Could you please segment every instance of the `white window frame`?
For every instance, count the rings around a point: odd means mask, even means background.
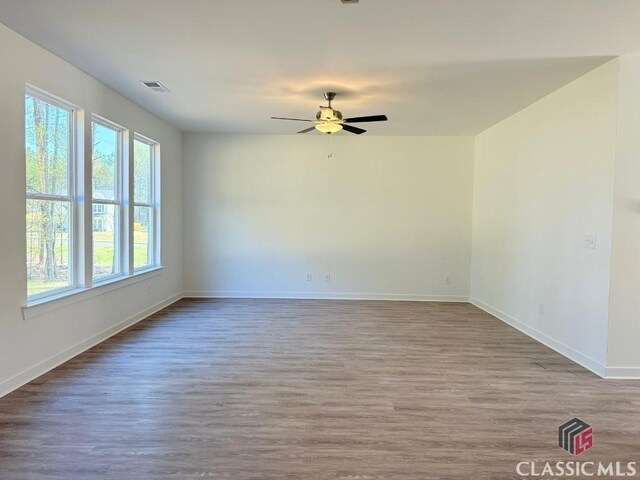
[[[163,268],[161,261],[161,240],[160,143],[112,122],[96,114],[86,114],[82,108],[27,83],[24,96],[31,96],[70,112],[69,165],[69,196],[63,196],[27,192],[25,179],[25,199],[66,201],[70,204],[69,261],[69,285],[35,295],[28,296],[28,280],[25,275],[26,302],[22,310],[24,319],[30,319],[68,305],[161,275]],[[120,131],[119,148],[119,202],[121,212],[119,216],[120,231],[119,242],[121,267],[118,275],[93,279],[93,204],[112,204],[104,199],[93,199],[93,143],[91,126],[94,121]],[[152,207],[150,231],[151,264],[134,269],[134,248],[133,225],[135,206]],[[151,146],[151,166],[150,189],[151,199],[149,203],[134,202],[134,139]],[[24,160],[26,166],[26,149]]]
[[[33,295],[27,295],[28,301],[35,301],[65,293],[77,289],[81,277],[78,267],[80,265],[79,258],[78,238],[79,214],[81,210],[79,206],[77,182],[78,148],[78,136],[77,132],[78,124],[78,114],[80,110],[76,105],[28,84],[25,89],[25,101],[27,96],[34,98],[69,112],[69,140],[68,191],[68,196],[42,193],[34,193],[27,191],[25,174],[25,192],[26,196],[25,207],[28,200],[52,201],[62,201],[70,203],[69,239],[68,266],[69,285]],[[26,111],[24,112],[25,124],[22,128],[26,128]],[[26,147],[25,149],[24,163],[26,167]]]
[[[110,205],[115,207],[117,220],[114,226],[115,232],[114,254],[117,260],[118,269],[116,273],[95,278],[94,265],[94,248],[93,241],[91,241],[91,286],[100,285],[129,275],[128,258],[126,245],[128,218],[125,201],[128,196],[128,179],[125,173],[125,150],[124,145],[127,129],[101,116],[94,114],[91,117],[91,127],[95,124],[113,130],[117,133],[117,159],[115,173],[115,191],[113,200],[95,198],[92,186],[91,211],[92,220],[90,227],[91,238],[93,238],[93,205],[100,205],[105,206]],[[93,138],[91,134],[91,185],[93,186]],[[93,127],[90,132],[93,133]]]
[[[161,236],[160,227],[160,211],[161,205],[160,198],[160,143],[137,133],[134,133],[132,141],[132,148],[130,158],[131,180],[131,199],[130,222],[129,226],[131,234],[130,237],[130,269],[133,274],[139,274],[157,268],[161,265],[161,261],[160,240]],[[152,214],[151,223],[149,231],[150,241],[150,245],[152,249],[151,263],[145,266],[135,268],[134,263],[135,250],[134,239],[134,216],[135,207],[144,207],[151,208]],[[150,202],[148,203],[135,201],[135,179],[134,175],[135,143],[137,141],[149,145],[151,154],[150,164]]]

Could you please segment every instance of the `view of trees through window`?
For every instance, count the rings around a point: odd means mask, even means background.
[[[91,117],[91,132],[83,132],[83,126],[76,123],[76,109],[67,103],[28,85],[25,98],[26,226],[27,299],[39,301],[47,296],[78,288],[88,288],[106,281],[136,274],[160,264],[156,245],[159,229],[156,176],[159,144],[133,132],[133,149],[126,148],[129,131],[93,113]],[[83,151],[75,152],[76,128],[82,137],[91,133],[91,168],[84,169]],[[83,268],[82,259],[90,255],[91,273]],[[91,180],[91,195],[82,195],[84,190],[85,180]],[[77,179],[78,172],[87,177]],[[93,242],[82,242],[90,236]]]
[[[93,276],[95,281],[119,275],[121,271],[120,232],[120,217],[121,199],[120,186],[121,135],[119,130],[100,123],[92,122],[92,192],[93,196],[92,215],[93,237]]]
[[[25,95],[25,114],[26,191],[27,195],[26,216],[27,276],[28,294],[32,296],[69,287],[73,281],[72,268],[72,244],[73,195],[71,177],[72,160],[71,156],[72,138],[72,111],[44,101],[31,95]]]
[[[153,173],[153,145],[136,138],[134,144],[134,269],[142,269],[154,264],[153,235],[153,226],[155,214],[152,185]]]

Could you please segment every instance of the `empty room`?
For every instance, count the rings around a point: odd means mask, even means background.
[[[0,262],[0,480],[177,480],[202,478],[236,480],[321,480],[588,479],[640,478],[640,157],[640,1],[625,0],[0,0]]]

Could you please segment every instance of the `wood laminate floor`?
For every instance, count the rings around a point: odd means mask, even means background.
[[[142,480],[207,478],[236,480],[255,479],[282,480],[501,479],[518,478],[514,468],[519,461],[636,461],[640,455],[640,381],[605,381],[469,304],[400,302],[293,300],[184,300],[180,301],[0,400],[0,476],[3,480],[76,479]],[[595,427],[595,448],[576,458],[557,448],[557,426],[576,415]]]

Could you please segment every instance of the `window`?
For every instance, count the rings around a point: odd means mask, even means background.
[[[26,215],[27,291],[29,298],[36,298],[74,288],[76,281],[74,270],[76,251],[74,233],[76,198],[74,184],[76,158],[75,143],[75,111],[73,107],[38,91],[28,89],[25,98]]]
[[[158,144],[137,135],[134,137],[133,188],[134,204],[133,211],[133,264],[134,270],[146,269],[158,264],[158,253],[157,240],[159,236],[158,229],[158,212],[157,207],[158,183],[156,179],[157,166],[156,168]]]
[[[125,269],[123,265],[123,219],[122,156],[123,150],[122,145],[123,129],[101,118],[94,117],[92,124],[92,199],[93,251],[92,260],[93,282],[99,282],[121,275]]]
[[[131,137],[127,129],[94,114],[87,123],[81,109],[28,85],[25,94],[26,235],[27,307],[146,272],[160,266],[160,237],[159,144],[138,134]],[[89,141],[91,161],[85,161],[84,151]]]

